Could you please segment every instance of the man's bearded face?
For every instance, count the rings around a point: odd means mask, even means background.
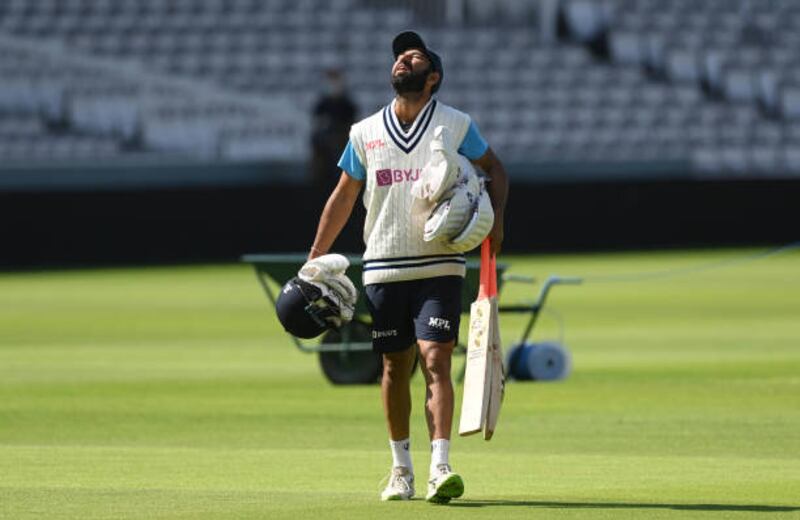
[[[391,82],[393,87],[398,94],[413,93],[421,93],[424,89],[427,79],[431,72],[431,64],[427,57],[421,52],[416,50],[410,50],[398,56],[397,61],[393,64]]]

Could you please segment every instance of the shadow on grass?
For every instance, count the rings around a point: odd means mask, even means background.
[[[467,499],[450,502],[449,507],[457,507],[474,508],[503,506],[541,508],[572,509],[667,509],[683,511],[757,512],[780,513],[800,511],[800,506],[739,505],[733,504],[678,504],[656,503],[631,503],[609,502],[567,502],[520,500],[471,500]]]

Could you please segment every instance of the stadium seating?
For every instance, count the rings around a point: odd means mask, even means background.
[[[274,146],[258,155],[257,159],[282,159],[296,160],[304,155],[303,142],[307,133],[307,122],[294,120],[298,111],[289,100],[260,100],[241,94],[233,95],[225,90],[186,80],[167,74],[152,73],[135,62],[117,62],[72,52],[58,43],[0,37],[0,68],[4,73],[0,82],[0,123],[21,114],[38,119],[44,129],[37,142],[27,147],[20,143],[0,147],[21,157],[26,149],[32,153],[29,159],[47,161],[54,157],[91,156],[92,147],[84,143],[106,143],[96,148],[104,155],[140,156],[144,153],[178,154],[195,159],[214,159],[219,157],[224,134],[238,135],[255,127],[276,136]],[[4,140],[22,141],[21,136],[7,135]],[[69,143],[75,144],[75,153],[69,152]],[[48,142],[55,148],[52,153],[47,150]]]
[[[119,153],[117,143],[111,138],[84,136],[63,135],[50,131],[44,127],[40,118],[34,115],[26,114],[11,114],[0,119],[0,157],[9,162],[18,162],[27,161],[31,156],[49,160],[110,158]]]
[[[701,93],[704,106],[719,106],[719,116],[703,116],[691,123],[707,127],[696,131],[703,139],[689,141],[695,171],[711,175],[741,174],[770,175],[797,175],[795,128],[800,117],[800,45],[800,4],[791,0],[703,0],[571,0],[564,12],[572,39],[587,44],[605,41],[613,64],[619,68],[634,68],[646,73],[652,83],[660,82],[672,89],[685,85]],[[695,129],[687,128],[694,135]]]
[[[472,114],[491,143],[507,161],[525,163],[686,163],[699,176],[752,175],[800,175],[798,156],[800,113],[800,4],[790,0],[560,0],[561,13],[567,30],[562,39],[552,42],[543,23],[533,23],[536,11],[526,2],[504,1],[491,10],[482,2],[467,2],[472,18],[460,27],[441,22],[421,29],[445,59],[446,79],[440,98]],[[201,159],[303,161],[307,152],[308,112],[317,94],[323,69],[342,66],[363,115],[379,108],[392,97],[387,75],[392,60],[387,49],[389,35],[411,25],[422,25],[407,4],[334,0],[116,0],[6,0],[0,6],[0,120],[26,116],[23,136],[38,119],[41,127],[37,140],[45,142],[56,126],[55,142],[70,136],[110,142],[118,152],[179,153]],[[0,158],[7,141],[21,140],[0,131]]]

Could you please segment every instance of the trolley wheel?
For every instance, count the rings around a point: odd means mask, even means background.
[[[351,384],[374,384],[380,380],[382,373],[382,356],[369,350],[350,351],[345,349],[338,351],[325,351],[319,352],[319,359],[321,368],[326,377],[334,384],[342,385]],[[364,323],[354,321],[349,324],[350,342],[371,342],[371,327]],[[324,344],[333,344],[342,343],[342,334],[337,331],[329,330],[320,341]]]

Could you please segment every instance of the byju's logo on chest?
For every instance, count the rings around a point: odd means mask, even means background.
[[[416,181],[419,177],[421,170],[420,168],[414,168],[410,169],[381,169],[375,171],[377,186],[389,186],[393,184],[405,182],[411,182]]]

